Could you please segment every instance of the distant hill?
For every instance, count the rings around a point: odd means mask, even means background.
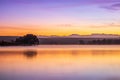
[[[120,35],[106,34],[98,34],[84,35],[72,34],[68,36],[54,36],[56,35],[52,36],[37,36],[40,38],[103,38],[107,39],[112,38],[120,38]]]
[[[76,38],[74,37],[79,38],[120,38],[120,35],[107,34],[97,34],[85,35],[84,35],[73,34],[67,37],[73,37]]]

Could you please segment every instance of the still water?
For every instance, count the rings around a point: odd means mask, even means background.
[[[0,80],[120,80],[120,46],[116,45],[111,45],[113,46],[107,45],[103,45],[96,46],[98,45],[91,46],[93,45],[40,45],[42,46],[23,47],[0,47]]]

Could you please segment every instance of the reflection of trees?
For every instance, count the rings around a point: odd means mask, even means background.
[[[28,50],[24,52],[24,56],[26,56],[28,58],[32,58],[36,56],[37,55],[37,51],[33,50]]]

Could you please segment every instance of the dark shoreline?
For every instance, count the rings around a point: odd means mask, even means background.
[[[62,38],[58,37],[52,38],[39,38],[35,35],[31,34],[27,34],[22,37],[19,37],[14,40],[8,41],[4,40],[0,41],[0,46],[28,46],[43,45],[120,45],[120,38]]]

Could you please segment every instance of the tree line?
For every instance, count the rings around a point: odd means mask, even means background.
[[[98,40],[93,40],[85,42],[84,40],[80,40],[79,43],[80,44],[120,44],[120,39],[96,39]]]
[[[40,44],[39,40],[36,35],[31,34],[27,34],[27,35],[17,38],[15,39],[17,40],[13,40],[10,42],[4,41],[0,41],[0,46],[22,46],[35,45],[39,45]],[[87,41],[85,40],[80,40],[75,44],[80,44],[85,45],[90,44],[93,45],[91,44],[95,45],[99,45],[99,44],[103,45],[116,44],[120,44],[120,38],[116,39],[95,39]],[[57,43],[53,41],[54,42],[49,42],[53,44],[57,44]],[[67,44],[69,43],[65,43],[63,44]],[[59,41],[58,42],[59,44]],[[42,42],[41,43],[42,45]]]

